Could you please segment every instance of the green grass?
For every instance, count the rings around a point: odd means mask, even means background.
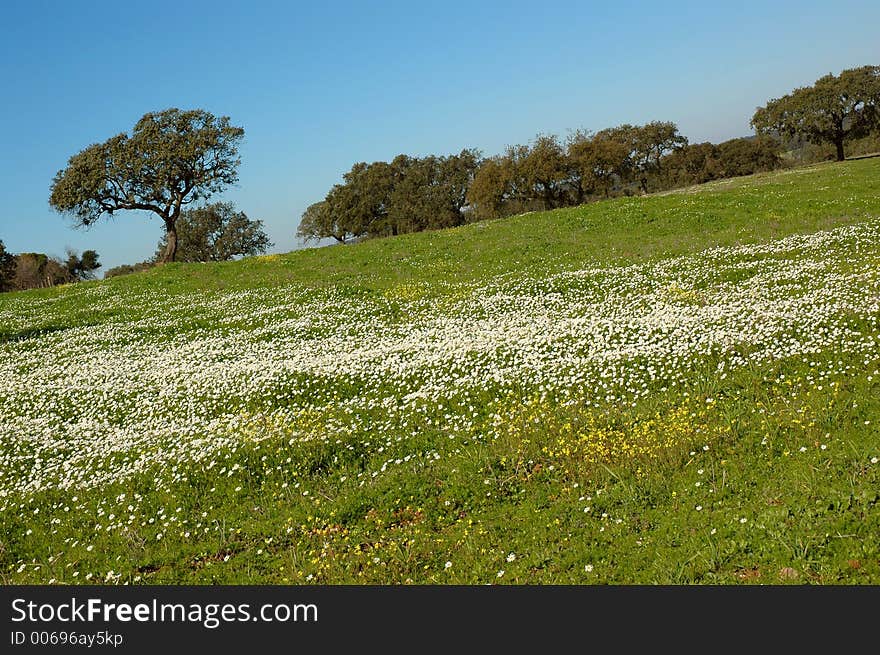
[[[176,583],[570,583],[849,584],[880,583],[880,315],[876,301],[880,275],[880,159],[866,159],[729,180],[645,198],[626,198],[432,232],[221,264],[173,265],[107,281],[0,296],[0,503],[0,579],[7,583],[85,582]],[[818,245],[796,242],[770,250],[705,251],[833,230],[851,224],[862,231]],[[666,347],[651,351],[639,331],[642,319]],[[703,329],[719,343],[702,349],[698,337]],[[116,448],[108,435],[125,435],[133,445]],[[496,349],[475,343],[486,334],[499,339]],[[764,308],[747,322],[736,321],[754,305]],[[609,324],[605,347],[590,341]],[[728,308],[716,331],[712,308]],[[632,355],[603,354],[632,344]],[[565,321],[575,326],[546,337]],[[679,358],[672,345],[691,348]]]

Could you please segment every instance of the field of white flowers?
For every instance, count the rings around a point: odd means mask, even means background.
[[[875,221],[754,245],[712,249],[693,255],[628,266],[578,270],[542,278],[500,277],[487,284],[402,285],[385,289],[292,287],[165,297],[161,291],[118,293],[117,287],[99,284],[70,289],[83,307],[119,308],[118,317],[90,323],[85,311],[81,327],[27,333],[36,318],[50,325],[57,300],[17,297],[0,304],[0,322],[21,336],[0,343],[0,513],[32,516],[48,532],[56,522],[76,523],[76,495],[146,478],[154,489],[169,488],[195,468],[231,477],[227,454],[254,444],[334,443],[340,452],[384,454],[373,468],[357,472],[358,485],[368,485],[394,467],[444,458],[462,440],[491,440],[500,427],[499,399],[527,394],[590,407],[629,406],[654,393],[693,388],[695,371],[705,371],[708,361],[715,376],[792,357],[808,361],[842,351],[858,357],[868,369],[880,366],[880,221]],[[117,530],[148,521],[131,494],[101,510],[83,509],[84,532]],[[406,445],[428,425],[448,439],[448,448]],[[202,514],[181,522],[204,531],[212,518]],[[175,508],[166,508],[148,520],[168,525]],[[315,491],[296,483],[298,495]],[[270,456],[273,472],[285,466]],[[817,368],[815,382],[822,385],[823,372]]]
[[[859,319],[876,322],[880,313],[880,273],[874,265],[880,246],[877,222],[755,246],[719,249],[649,265],[577,271],[544,279],[500,280],[488,286],[457,290],[454,299],[408,287],[377,295],[285,289],[214,296],[112,298],[107,287],[93,286],[87,292],[90,303],[136,304],[146,317],[135,322],[81,327],[0,345],[0,435],[0,498],[19,498],[47,489],[92,487],[158,466],[166,475],[184,460],[210,461],[214,451],[237,440],[270,437],[338,439],[354,431],[348,422],[336,422],[302,432],[300,417],[342,408],[351,424],[374,407],[384,408],[395,430],[408,416],[450,403],[458,409],[444,414],[450,436],[469,430],[472,396],[522,386],[594,402],[628,402],[653,390],[686,382],[693,361],[716,355],[719,369],[757,364],[764,360],[836,350],[861,352],[870,360],[878,356],[876,334],[850,328]],[[13,304],[0,317],[0,321],[26,324],[27,314]],[[36,307],[28,302],[29,311],[52,313],[51,300]],[[248,429],[250,422],[261,427],[257,436]],[[264,431],[274,425],[279,435]]]

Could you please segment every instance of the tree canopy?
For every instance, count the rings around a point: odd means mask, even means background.
[[[328,194],[325,200],[314,203],[307,208],[303,214],[296,235],[306,241],[333,238],[339,243],[345,244],[355,235],[348,225],[343,222],[344,215],[339,212],[334,211],[331,198],[335,195],[340,193],[340,185],[336,185]]]
[[[616,182],[629,179],[633,166],[630,149],[626,143],[610,138],[606,135],[591,135],[579,130],[570,137],[567,148],[571,185],[575,203],[582,204],[588,196],[601,194],[607,197],[610,193]]]
[[[467,199],[476,219],[489,219],[502,216],[507,212],[512,200],[512,168],[508,159],[503,156],[495,156],[485,160],[475,173],[473,181],[468,191]]]
[[[303,215],[296,235],[306,240],[332,238],[341,244],[365,236],[385,236],[460,225],[466,221],[465,209],[468,203],[468,193],[480,162],[480,154],[474,150],[462,150],[458,155],[417,157],[399,155],[390,162],[356,163],[343,177],[343,183],[335,185],[321,201],[308,206]]]
[[[519,168],[522,178],[522,186],[527,190],[527,195],[540,200],[545,210],[565,205],[565,192],[568,173],[566,162],[566,154],[556,135],[538,134],[522,158]]]
[[[102,266],[99,262],[99,257],[97,252],[93,250],[86,250],[80,256],[76,251],[67,250],[67,258],[64,265],[68,272],[72,281],[77,280],[86,280],[95,278],[94,272]]]
[[[403,233],[452,227],[463,224],[466,219],[463,211],[467,203],[467,193],[480,159],[479,153],[473,150],[463,150],[458,155],[415,158],[401,155],[392,160],[393,182],[389,202],[386,229],[394,233]]]
[[[661,179],[664,157],[687,145],[688,139],[679,133],[677,125],[670,121],[653,121],[641,126],[635,126],[627,124],[603,130],[596,134],[599,138],[619,143],[628,148],[631,169],[637,176],[642,193],[648,193],[650,179]]]
[[[475,216],[479,218],[491,218],[527,210],[544,209],[580,204],[592,198],[610,196],[613,190],[630,192],[636,186],[646,193],[650,184],[661,187],[664,164],[670,155],[685,146],[687,142],[674,123],[656,121],[642,126],[624,125],[602,130],[594,134],[580,130],[573,133],[563,145],[555,135],[538,134],[529,145],[508,146],[504,154],[484,160],[474,175],[467,196]]]
[[[231,125],[229,117],[217,117],[204,110],[182,110],[174,108],[163,111],[148,113],[137,122],[131,134],[119,134],[102,143],[91,145],[71,157],[66,168],[57,173],[51,186],[50,205],[58,211],[73,216],[79,225],[88,226],[121,210],[143,210],[152,212],[162,219],[165,230],[166,247],[160,258],[161,262],[174,261],[177,249],[177,221],[185,205],[206,199],[237,181],[238,145],[244,134],[243,128]]]
[[[864,66],[842,71],[838,77],[832,74],[822,77],[811,86],[801,87],[784,96],[772,100],[756,111],[751,120],[752,126],[760,133],[774,133],[789,137],[801,137],[815,144],[830,143],[835,146],[837,160],[842,161],[845,157],[844,145],[847,141],[867,135],[873,129],[880,127],[880,66]]]
[[[178,247],[176,260],[184,262],[228,261],[238,256],[251,256],[264,253],[273,245],[263,228],[262,221],[249,219],[244,212],[236,211],[234,204],[229,202],[218,202],[195,208],[190,208],[183,210],[177,224]],[[155,259],[160,260],[167,247],[167,236],[163,236],[159,243]]]

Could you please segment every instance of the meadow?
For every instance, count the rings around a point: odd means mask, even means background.
[[[7,583],[576,584],[879,583],[880,569],[880,157],[770,173],[646,197],[623,198],[438,231],[216,264],[171,264],[136,275],[0,297],[0,580]]]

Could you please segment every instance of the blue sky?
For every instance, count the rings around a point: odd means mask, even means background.
[[[278,253],[301,247],[294,235],[302,211],[326,192],[355,161],[389,160],[397,154],[448,154],[470,146],[491,155],[544,131],[565,135],[570,128],[598,129],[622,123],[672,119],[692,141],[718,141],[751,133],[748,122],[756,106],[827,73],[865,64],[880,64],[880,2],[796,2],[375,2],[119,2],[5,2],[0,5],[0,126],[0,238],[12,252],[37,251],[62,256],[66,247],[98,250],[105,268],[150,257],[162,232],[159,220],[141,212],[121,213],[85,231],[47,206],[52,176],[81,148],[131,128],[144,113],[169,107],[204,108],[245,128],[239,184],[216,198],[233,201],[252,218],[263,220]]]

